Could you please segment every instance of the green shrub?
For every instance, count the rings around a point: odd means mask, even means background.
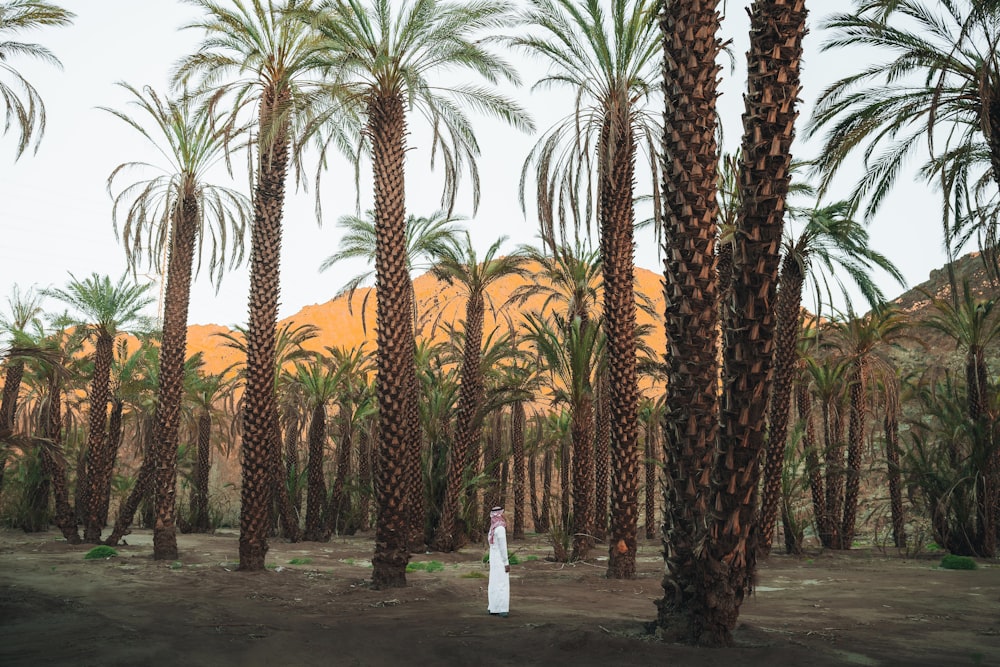
[[[444,571],[444,566],[442,562],[438,561],[430,561],[428,562],[412,562],[407,565],[406,571],[409,572],[421,571],[432,572]]]
[[[510,552],[508,552],[508,561],[510,565],[515,565],[520,564],[520,560],[517,555]],[[482,561],[484,563],[489,563],[489,554],[488,552],[483,556]]]
[[[948,554],[942,558],[940,565],[941,568],[955,570],[972,570],[977,568],[977,564],[971,557]]]
[[[118,556],[118,552],[112,547],[104,545],[100,545],[91,549],[84,555],[84,559],[105,559]]]
[[[461,578],[478,579],[485,579],[488,577],[484,573],[477,571],[472,571],[461,575]]]
[[[289,561],[289,564],[294,565],[306,565],[312,563],[312,558],[294,558]]]
[[[182,569],[183,565],[181,561],[175,561],[168,567],[172,570],[177,570]]]

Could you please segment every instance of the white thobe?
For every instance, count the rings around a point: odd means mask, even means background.
[[[506,532],[504,526],[497,526],[494,530],[494,539],[490,546],[489,562],[490,566],[488,592],[488,612],[493,613],[508,613],[510,594],[509,575],[505,569],[509,565],[506,541]]]

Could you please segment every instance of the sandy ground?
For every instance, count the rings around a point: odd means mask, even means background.
[[[54,532],[31,535],[0,530],[0,666],[281,665],[718,665],[1000,665],[1000,564],[981,562],[977,571],[941,571],[933,558],[909,560],[870,551],[841,554],[822,553],[798,559],[775,554],[760,568],[757,595],[744,605],[735,649],[703,649],[662,643],[645,636],[643,625],[654,618],[663,564],[658,541],[643,543],[639,552],[640,573],[636,581],[605,580],[603,560],[572,565],[545,562],[550,550],[540,537],[510,544],[523,562],[512,567],[512,605],[509,619],[486,614],[486,569],[481,548],[467,548],[457,554],[416,555],[412,562],[440,561],[443,571],[409,573],[407,588],[381,592],[369,589],[371,535],[335,539],[328,544],[272,542],[267,573],[237,573],[237,534],[180,535],[181,560],[173,564],[151,560],[151,533],[137,529],[117,556],[106,560],[83,560],[87,546],[70,546]]]

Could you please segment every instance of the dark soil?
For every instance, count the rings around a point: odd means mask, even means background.
[[[153,562],[150,532],[137,530],[113,559],[83,560],[88,546],[70,546],[55,533],[29,534],[0,530],[0,666],[223,665],[410,665],[768,665],[1000,665],[1000,565],[982,560],[973,572],[937,569],[940,556],[914,559],[872,551],[815,554],[802,558],[774,555],[760,567],[756,595],[744,605],[734,649],[707,649],[662,643],[645,634],[645,624],[654,618],[663,564],[657,541],[640,545],[638,578],[630,581],[605,580],[605,560],[569,565],[544,561],[551,551],[541,537],[510,544],[522,562],[512,567],[512,605],[508,619],[486,614],[486,567],[482,562],[484,549],[467,547],[457,554],[417,554],[411,562],[440,561],[443,571],[408,573],[408,588],[377,592],[369,587],[372,536],[336,538],[329,543],[288,543],[275,539],[268,554],[269,571],[255,574],[236,572],[237,534],[179,535],[180,562]]]

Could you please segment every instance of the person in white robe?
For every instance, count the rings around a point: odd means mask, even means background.
[[[488,535],[489,549],[488,613],[507,618],[509,610],[510,589],[509,578],[510,567],[508,557],[506,538],[506,525],[502,507],[494,507],[490,513],[490,526]]]

